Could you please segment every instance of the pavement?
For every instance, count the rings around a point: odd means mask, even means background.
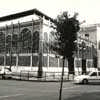
[[[63,99],[66,100],[100,100],[100,93],[96,92],[92,93],[85,93],[79,96],[77,96],[67,99]]]
[[[0,100],[60,100],[58,99],[59,97],[59,92],[60,82],[45,82],[29,81],[24,81],[8,80],[0,80]],[[90,100],[88,99],[95,100],[100,100],[100,84],[93,84],[83,85],[79,85],[73,84],[72,80],[71,82],[64,82],[63,86],[62,99],[63,100]]]

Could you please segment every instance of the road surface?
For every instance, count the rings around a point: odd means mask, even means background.
[[[32,82],[24,81],[8,80],[0,80],[0,100],[58,100],[59,94],[59,89],[60,85],[59,82]],[[76,85],[71,82],[64,82],[63,89],[63,96],[62,100],[90,100],[88,99],[95,100],[100,100],[100,84],[94,84],[96,85],[91,84],[87,85]]]

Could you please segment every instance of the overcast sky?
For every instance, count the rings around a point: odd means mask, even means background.
[[[55,18],[58,14],[64,12],[62,11],[67,11],[71,14],[75,13],[73,12],[78,12],[79,14],[79,20],[81,21],[86,20],[86,24],[99,23],[100,23],[100,11],[99,13],[100,7],[100,0],[0,0],[0,17],[3,16],[11,14],[22,11],[36,8],[49,16]]]

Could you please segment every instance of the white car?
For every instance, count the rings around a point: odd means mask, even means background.
[[[100,82],[100,71],[91,71],[93,72],[89,72],[83,75],[77,76],[74,78],[74,83],[80,83],[87,84],[89,82]]]
[[[4,69],[3,67],[0,71],[0,75],[2,76],[2,80],[3,79],[7,78],[8,79],[12,77],[12,72],[8,70],[10,69]]]

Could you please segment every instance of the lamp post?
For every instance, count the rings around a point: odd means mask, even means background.
[[[82,50],[81,48],[82,54],[82,74],[85,73],[86,73],[86,63],[85,54],[86,46],[85,42],[82,42]]]
[[[78,57],[77,62],[78,74],[79,74],[80,61],[79,60],[80,56],[78,55],[80,54],[79,51],[80,47],[79,49],[79,35],[78,37],[79,32],[77,35],[77,59]]]
[[[87,42],[87,47],[89,47],[90,44],[90,41],[89,41],[89,33],[87,33],[85,34],[85,38]],[[87,54],[87,57],[85,57],[89,59],[89,57],[91,55],[90,53],[92,52],[90,50],[88,51],[88,49],[86,48],[88,54]],[[90,55],[89,54],[90,54]],[[87,66],[88,67],[88,66]]]
[[[41,22],[40,23],[40,34],[39,38],[40,36],[39,41],[39,59],[38,72],[38,78],[42,78],[43,71],[42,66],[43,68],[43,30],[42,32],[43,24],[43,19],[40,18]]]

